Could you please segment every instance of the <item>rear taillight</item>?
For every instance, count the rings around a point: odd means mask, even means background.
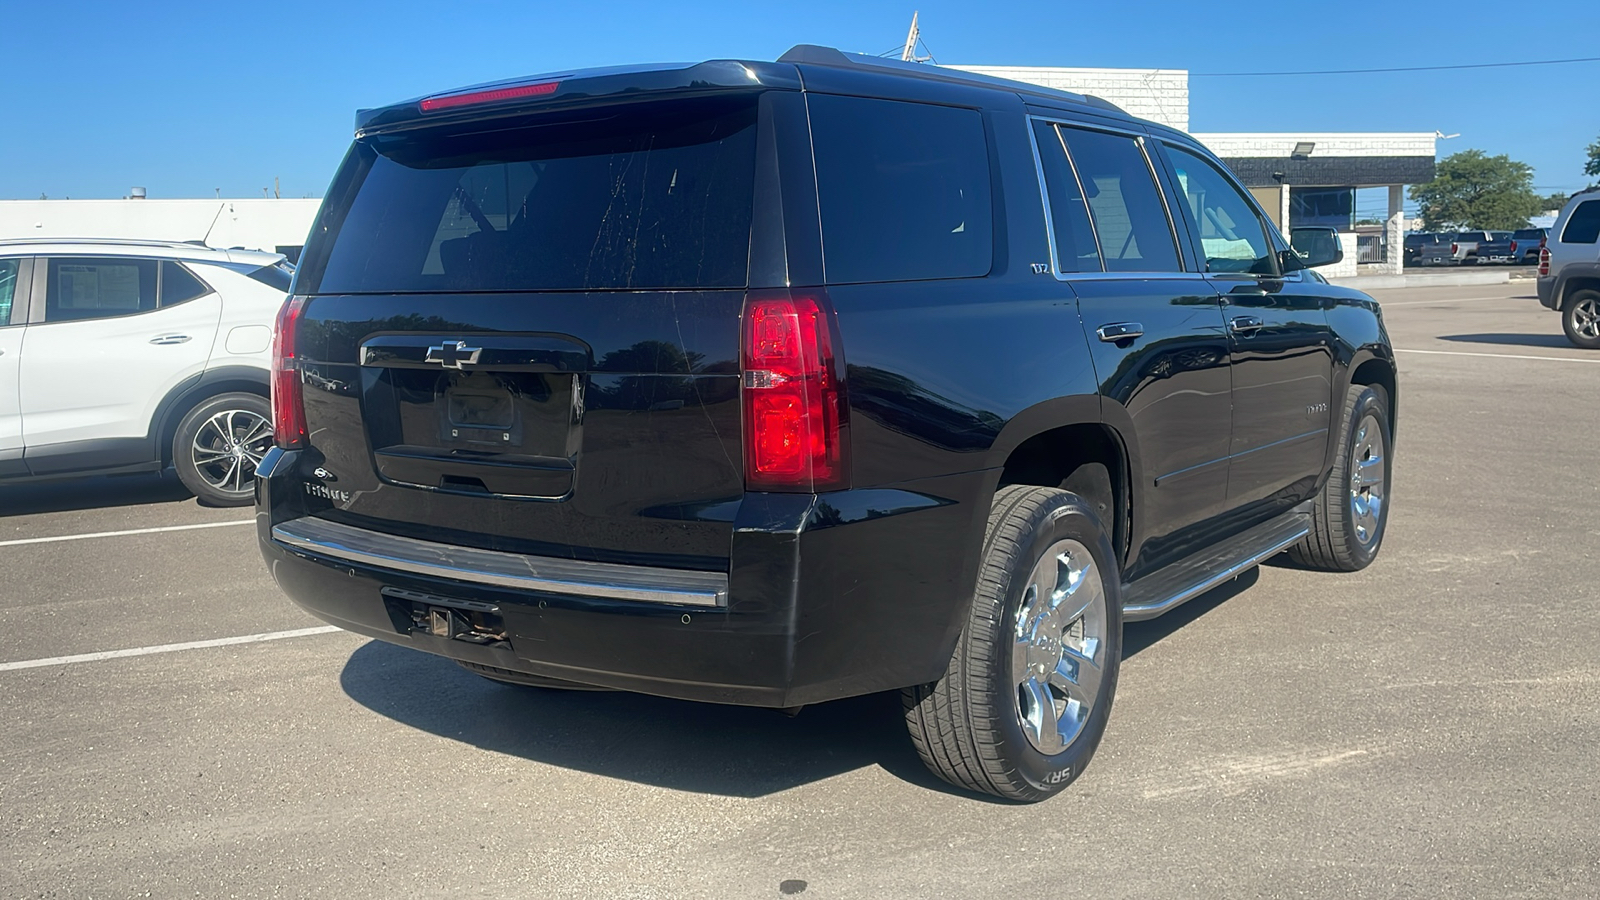
[[[302,379],[295,349],[295,334],[305,302],[304,297],[291,297],[281,307],[277,317],[274,332],[270,389],[275,441],[278,447],[285,449],[298,449],[306,446],[307,430],[304,411]]]
[[[1451,251],[1452,255],[1456,254],[1458,251],[1458,243],[1452,243],[1451,247]]]
[[[1510,245],[1510,253],[1515,254],[1517,250],[1518,246],[1517,241],[1513,240]]]
[[[1551,258],[1550,251],[1545,247],[1541,247],[1538,275],[1544,277],[1549,275]]]
[[[745,480],[749,490],[808,492],[842,488],[848,485],[847,407],[840,377],[835,326],[831,309],[822,292],[751,292],[743,309],[741,354]]]

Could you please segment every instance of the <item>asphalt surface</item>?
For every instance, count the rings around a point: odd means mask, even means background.
[[[1088,772],[1062,796],[1034,807],[998,804],[949,790],[925,772],[902,729],[896,696],[875,696],[806,709],[797,717],[620,694],[539,692],[493,685],[440,660],[339,632],[27,668],[7,663],[309,628],[320,624],[289,605],[266,574],[247,524],[21,544],[17,540],[249,520],[249,511],[201,509],[169,480],[124,478],[0,490],[0,897],[817,897],[1600,897],[1600,481],[1594,477],[1600,356],[1569,347],[1526,283],[1506,285],[1385,291],[1380,295],[1401,362],[1400,422],[1388,536],[1381,558],[1364,573],[1328,576],[1273,563],[1154,622],[1133,626],[1110,732]]]

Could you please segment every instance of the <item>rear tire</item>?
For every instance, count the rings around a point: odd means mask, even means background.
[[[1388,487],[1392,468],[1389,405],[1383,387],[1356,384],[1348,389],[1341,420],[1343,427],[1332,474],[1315,500],[1311,533],[1288,551],[1293,560],[1304,567],[1326,571],[1348,572],[1363,569],[1375,559],[1383,539],[1389,507]]]
[[[1572,293],[1563,308],[1563,329],[1570,342],[1576,346],[1585,349],[1600,349],[1600,291],[1590,290],[1580,290]]]
[[[255,469],[273,442],[271,410],[267,399],[256,394],[237,392],[217,395],[200,402],[183,417],[175,432],[171,449],[172,462],[180,480],[205,506],[244,506],[253,503]]]
[[[939,777],[959,787],[1016,801],[1035,802],[1055,795],[1084,771],[1104,734],[1118,678],[1122,643],[1120,578],[1108,530],[1088,502],[1065,490],[1017,485],[1000,489],[993,500],[977,585],[967,621],[944,675],[937,683],[905,689],[903,698],[908,728],[922,760]]]
[[[609,691],[613,689],[534,675],[476,663],[459,660],[454,661],[463,668],[490,681],[510,686],[560,690],[587,691]]]

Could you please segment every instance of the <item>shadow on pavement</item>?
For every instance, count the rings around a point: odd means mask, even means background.
[[[472,674],[443,658],[374,640],[354,651],[340,675],[346,695],[375,712],[424,731],[485,749],[552,765],[660,787],[725,796],[759,797],[874,765],[907,782],[980,800],[990,800],[954,790],[926,770],[907,735],[898,691],[809,706],[792,718],[774,710],[687,702],[622,692],[573,692],[501,685]]]
[[[95,477],[56,480],[0,487],[0,516],[22,515],[192,500],[192,496],[173,473]]]
[[[874,765],[909,783],[983,802],[1004,802],[954,789],[927,771],[906,734],[899,692],[880,693],[807,707],[792,719],[776,710],[686,702],[623,692],[572,692],[502,685],[476,676],[443,658],[374,640],[354,651],[341,673],[341,686],[349,697],[374,712],[423,731],[485,749],[543,763],[659,787],[725,796],[760,797]],[[1255,568],[1153,621],[1127,625],[1124,637],[1125,656],[1133,656],[1256,584],[1260,571]]]
[[[1253,587],[1260,578],[1260,566],[1253,566],[1249,570],[1209,591],[1184,603],[1175,609],[1153,620],[1124,624],[1123,655],[1126,660],[1200,618],[1230,599]]]
[[[1532,334],[1486,333],[1482,334],[1448,335],[1440,336],[1440,340],[1454,342],[1570,349],[1572,345],[1563,334]]]

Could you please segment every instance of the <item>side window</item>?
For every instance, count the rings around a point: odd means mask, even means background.
[[[1035,137],[1042,167],[1057,265],[1061,272],[1097,272],[1103,270],[1085,198],[1066,154],[1065,147],[1057,125],[1037,120],[1034,124]]]
[[[1195,225],[1208,273],[1226,273],[1277,274],[1277,264],[1262,221],[1251,204],[1222,172],[1207,160],[1179,146],[1167,145],[1169,156]]]
[[[989,161],[981,114],[974,110],[905,102],[811,94],[808,100],[812,126],[826,278],[832,284],[986,276],[992,267],[993,243]]]
[[[1600,240],[1600,200],[1590,200],[1579,204],[1574,210],[1564,228],[1561,238],[1561,243],[1593,244]]]
[[[152,260],[112,258],[50,258],[48,262],[48,280],[45,322],[57,322],[116,317],[155,309],[157,304],[157,283],[158,261]]]
[[[0,328],[9,325],[10,321],[17,282],[20,261],[15,259],[0,260]]]
[[[1060,130],[1087,204],[1106,272],[1170,272],[1182,270],[1173,231],[1153,172],[1138,141],[1132,137],[1062,126]]]
[[[180,264],[170,261],[162,261],[161,266],[161,276],[159,292],[159,306],[164,307],[170,306],[203,296],[211,292],[211,288]]]

